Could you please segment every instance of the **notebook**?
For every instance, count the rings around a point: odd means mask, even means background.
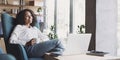
[[[79,54],[86,53],[88,50],[89,45],[91,37],[91,34],[69,34],[67,39],[65,47],[65,51],[64,51],[63,55],[68,55]]]

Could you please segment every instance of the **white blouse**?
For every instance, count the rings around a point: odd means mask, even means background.
[[[40,33],[42,32],[36,27],[32,27],[28,28],[27,26],[23,25],[17,25],[11,35],[10,39],[10,43],[15,44],[20,44],[25,45],[26,43],[27,42],[31,40],[32,38],[36,38],[36,40],[37,42],[35,43],[39,43],[40,42],[49,40],[48,36],[43,34],[44,33]]]

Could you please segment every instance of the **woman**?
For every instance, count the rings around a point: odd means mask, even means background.
[[[16,22],[17,24],[11,35],[10,39],[10,43],[15,44],[20,44],[25,46],[27,53],[29,57],[40,57],[44,56],[44,54],[49,52],[50,54],[50,55],[54,56],[58,56],[63,54],[62,53],[64,50],[63,46],[59,40],[49,40],[49,39],[46,35],[42,34],[40,30],[36,27],[35,28],[36,19],[34,14],[32,10],[28,9],[25,9],[21,11],[16,15]]]

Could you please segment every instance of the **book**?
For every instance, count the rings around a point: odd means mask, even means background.
[[[86,54],[88,55],[99,56],[104,56],[105,54],[109,54],[107,52],[97,51],[94,50],[94,51],[87,52]]]

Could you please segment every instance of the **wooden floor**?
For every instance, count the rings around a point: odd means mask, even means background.
[[[4,38],[0,38],[0,49],[1,47],[6,54],[6,49],[4,40],[2,39]]]

